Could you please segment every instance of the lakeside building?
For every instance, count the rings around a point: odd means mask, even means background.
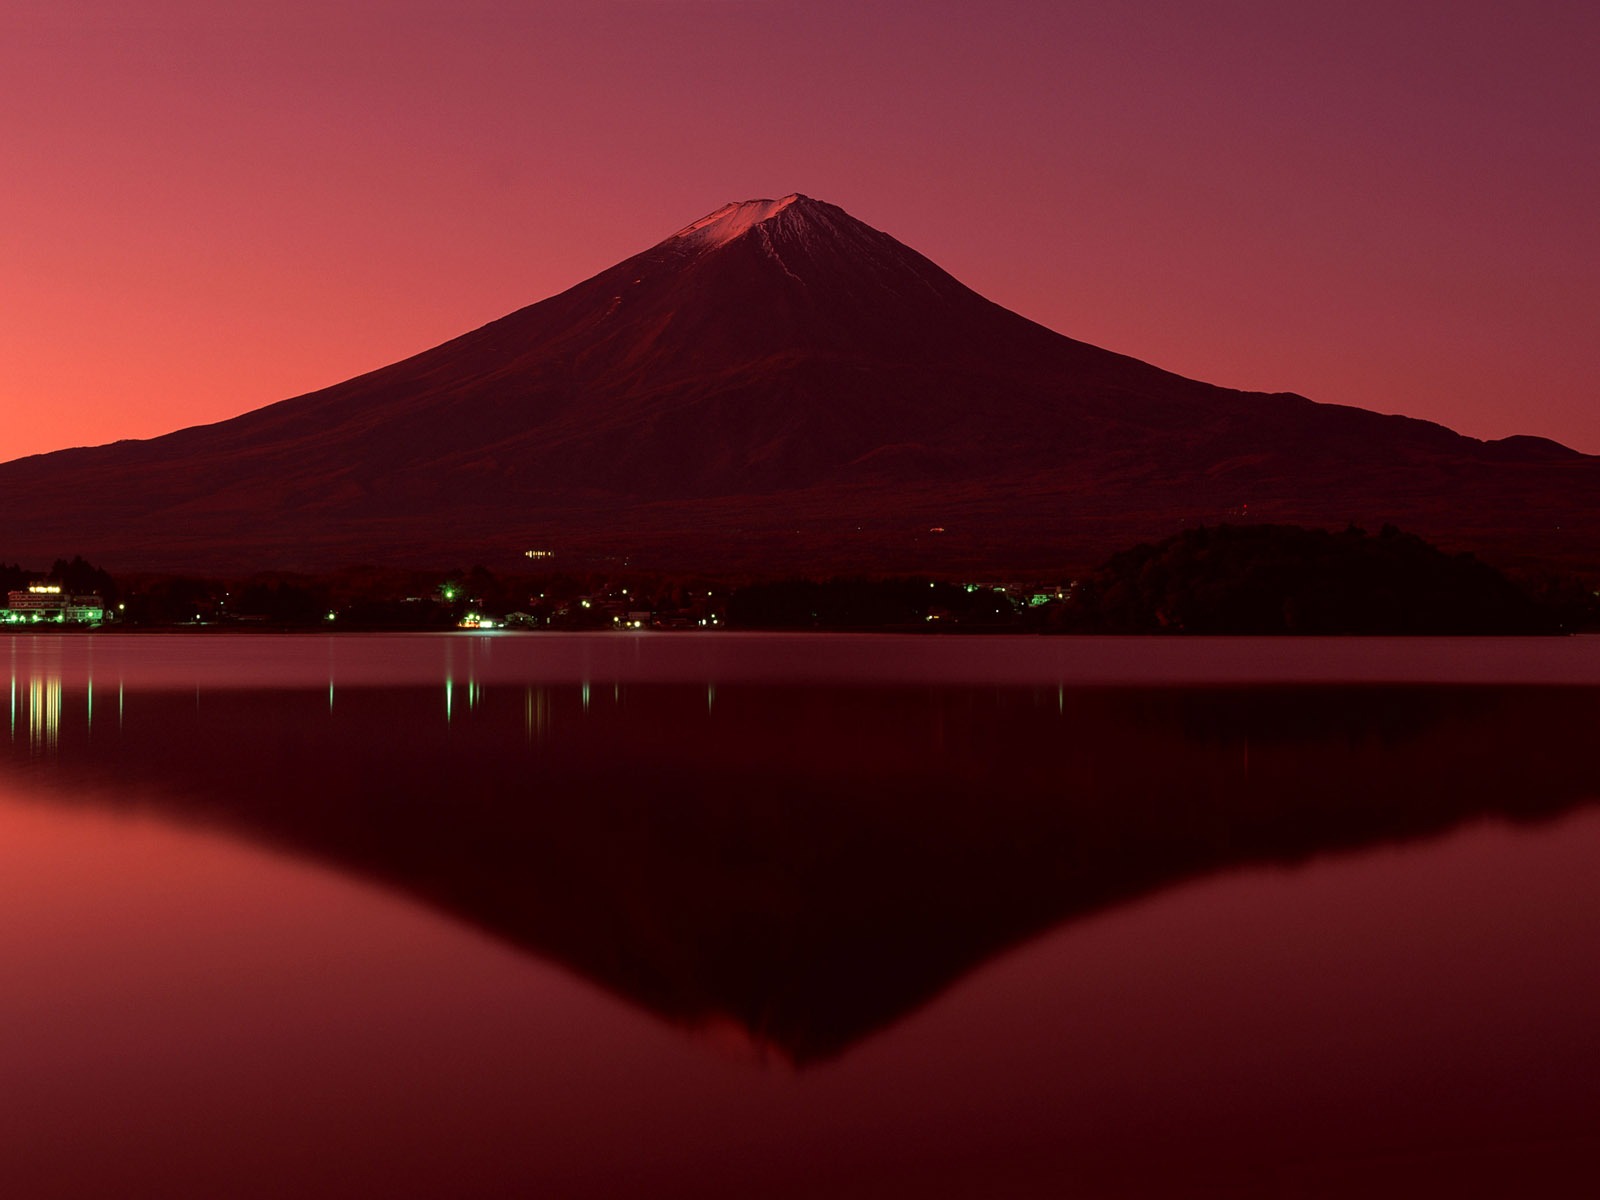
[[[59,583],[36,582],[23,589],[8,592],[8,608],[0,611],[0,623],[15,625],[48,623],[57,624],[94,625],[102,623],[105,618],[104,602],[99,595],[75,595],[65,592]]]

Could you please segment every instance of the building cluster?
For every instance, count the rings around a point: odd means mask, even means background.
[[[107,613],[101,596],[73,594],[67,591],[59,583],[35,582],[22,589],[8,591],[8,607],[0,613],[0,622],[13,625],[52,624],[82,626],[93,626],[104,623]]]
[[[725,614],[713,589],[658,589],[654,594],[636,587],[610,585],[566,597],[540,593],[528,597],[528,611],[509,612],[502,623],[509,628],[613,629],[624,630],[720,628]]]

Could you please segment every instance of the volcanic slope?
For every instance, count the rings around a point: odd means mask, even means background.
[[[78,552],[116,568],[328,567],[353,562],[508,562],[525,548],[553,549],[559,563],[766,571],[949,568],[1021,570],[1091,562],[1133,540],[1166,535],[1182,524],[1231,520],[1393,523],[1450,545],[1499,557],[1600,561],[1600,461],[1536,437],[1480,442],[1427,422],[1200,383],[1060,335],[991,303],[909,248],[830,204],[794,195],[728,205],[588,281],[428,351],[371,373],[231,419],[147,440],[45,454],[0,465],[0,558],[34,560]]]

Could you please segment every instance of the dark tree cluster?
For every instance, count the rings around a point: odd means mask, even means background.
[[[217,582],[186,577],[162,577],[147,581],[129,591],[123,618],[130,626],[163,626],[190,623],[215,616],[222,603],[223,589]]]
[[[1187,530],[1154,545],[1144,544],[1115,556],[1083,583],[1058,615],[1062,631],[1125,633],[1434,635],[1556,633],[1560,625],[1503,574],[1469,554],[1451,555],[1388,524],[1374,537],[1354,525],[1341,532],[1277,525],[1223,526]]]
[[[119,596],[117,584],[108,572],[86,561],[80,556],[74,556],[70,561],[63,559],[56,560],[47,577],[50,581],[60,583],[64,591],[77,595],[99,595],[108,606],[114,606]]]
[[[279,579],[274,581],[258,581],[245,586],[234,601],[233,610],[239,616],[261,619],[274,625],[309,625],[324,620],[329,609],[329,589],[324,584]]]
[[[80,556],[74,556],[71,560],[57,559],[48,571],[29,570],[18,564],[0,564],[0,601],[10,591],[23,589],[29,584],[40,580],[60,584],[64,591],[76,595],[99,595],[108,606],[114,606],[120,596],[116,582],[108,572],[86,561]]]
[[[1519,572],[1513,579],[1536,605],[1548,614],[1564,632],[1600,630],[1600,593],[1582,579],[1568,572],[1547,568]]]
[[[958,584],[921,578],[875,579],[851,578],[820,581],[800,579],[747,584],[733,589],[728,601],[727,620],[731,627],[759,629],[846,629],[959,627],[963,629],[1009,627],[1018,623],[1010,601],[990,590],[973,592]]]

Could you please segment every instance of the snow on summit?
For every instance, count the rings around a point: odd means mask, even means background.
[[[799,194],[791,194],[780,199],[756,199],[728,204],[681,229],[670,240],[685,240],[697,247],[708,249],[731,242],[755,226],[769,219],[802,198]]]

